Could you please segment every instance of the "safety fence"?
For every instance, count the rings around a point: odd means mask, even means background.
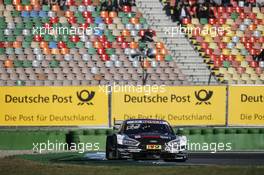
[[[77,126],[100,127],[108,127],[112,126],[114,120],[121,120],[135,118],[142,118],[163,119],[168,121],[171,125],[180,126],[264,126],[264,86],[176,86],[113,86],[73,86],[67,87],[63,86],[59,87],[0,87],[0,126]]]

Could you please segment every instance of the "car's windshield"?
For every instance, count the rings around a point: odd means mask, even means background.
[[[166,134],[172,134],[173,132],[170,126],[166,124],[146,123],[127,123],[124,128],[124,133],[127,134],[132,134],[149,133],[155,133],[168,135]]]

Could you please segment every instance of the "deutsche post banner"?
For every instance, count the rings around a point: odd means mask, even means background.
[[[0,125],[3,126],[74,126],[79,125],[92,126],[108,126],[108,96],[106,87],[77,87],[71,86],[73,87],[0,87]]]
[[[229,119],[228,124],[231,125],[245,125],[260,126],[264,126],[264,86],[230,86],[229,89],[229,103],[228,107],[229,115]]]
[[[226,121],[226,86],[181,86],[177,87],[159,86],[116,86],[112,88],[112,119],[119,120],[142,118],[163,119],[168,121],[173,125],[184,125],[188,126],[195,125],[225,125]]]

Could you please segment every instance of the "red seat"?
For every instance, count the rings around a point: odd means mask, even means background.
[[[92,17],[92,16],[91,12],[87,11],[84,11],[82,14],[83,17],[85,18]]]
[[[106,54],[106,50],[103,48],[98,48],[97,51],[98,54],[101,55]]]
[[[249,67],[256,68],[258,67],[258,63],[255,61],[251,61],[249,65],[251,66]]]
[[[92,0],[82,0],[82,4],[86,6],[87,6],[92,4]]]
[[[101,57],[102,61],[109,61],[110,59],[108,55],[106,54],[102,54]]]

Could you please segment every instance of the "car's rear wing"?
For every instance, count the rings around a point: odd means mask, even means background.
[[[114,117],[114,124],[113,129],[115,130],[119,130],[123,122],[123,120],[116,120]]]

